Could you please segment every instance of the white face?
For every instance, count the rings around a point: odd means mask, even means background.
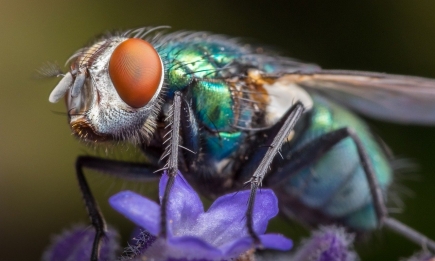
[[[90,47],[81,50],[69,59],[74,59],[70,70],[59,83],[50,95],[50,101],[55,102],[64,95],[70,120],[70,125],[74,134],[84,141],[93,142],[108,140],[122,140],[139,141],[148,138],[155,129],[155,118],[161,107],[160,97],[164,76],[162,61],[150,44],[140,39],[115,36],[96,43]],[[153,75],[145,69],[151,66],[156,66],[161,69],[159,73]],[[152,58],[146,57],[146,52],[151,52]],[[147,83],[149,77],[153,77],[151,83]],[[145,49],[151,46],[152,50]]]

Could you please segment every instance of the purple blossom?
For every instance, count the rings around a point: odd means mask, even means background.
[[[353,250],[353,244],[354,236],[345,232],[345,228],[341,227],[329,226],[331,227],[322,227],[317,231],[313,232],[311,238],[305,241],[293,256],[292,261],[354,261],[359,259],[357,255]]]
[[[150,259],[161,260],[228,260],[239,256],[254,247],[253,242],[246,229],[245,213],[249,196],[249,191],[243,191],[223,196],[217,199],[205,213],[200,198],[179,172],[176,178],[170,196],[168,207],[168,235],[166,239],[158,238],[144,251],[143,255]],[[130,191],[123,191],[111,197],[109,201],[114,208],[136,224],[155,236],[159,235],[160,226],[160,207],[157,203]],[[278,206],[277,199],[272,190],[264,189],[257,194],[253,215],[254,229],[259,236],[263,247],[278,250],[289,250],[293,243],[281,235],[275,234],[264,234],[269,220],[278,214]],[[160,180],[159,189],[159,196],[162,200],[168,177],[165,173]]]
[[[59,235],[52,239],[52,243],[43,255],[42,260],[45,261],[89,261],[95,234],[95,230],[91,227],[86,227],[83,225],[77,225],[72,228],[64,231]],[[115,260],[120,247],[118,241],[119,237],[116,231],[110,228],[109,228],[102,242],[100,254],[100,260]]]

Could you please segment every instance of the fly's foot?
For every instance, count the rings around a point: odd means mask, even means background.
[[[248,203],[248,207],[246,213],[246,224],[248,232],[248,233],[253,240],[253,244],[254,243],[256,247],[260,247],[261,249],[261,241],[254,229],[253,218],[253,214],[256,194],[260,183],[259,182],[258,178],[254,176],[248,181],[251,185],[251,189],[249,198]]]

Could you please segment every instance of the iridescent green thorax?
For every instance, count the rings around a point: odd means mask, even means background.
[[[249,126],[253,119],[249,108],[237,110],[232,90],[228,79],[237,76],[240,72],[235,64],[241,62],[241,57],[247,54],[248,50],[228,40],[222,41],[217,39],[212,42],[200,36],[178,41],[168,41],[158,50],[164,62],[167,76],[167,94],[169,98],[177,90],[183,91],[186,99],[190,101],[193,110],[198,121],[205,131],[201,132],[202,138],[205,142],[205,148],[211,157],[218,161],[228,156],[238,148],[244,137],[241,132],[232,126],[240,123],[239,121],[235,123],[235,117],[244,119],[242,126]],[[240,113],[235,116],[235,112]]]
[[[212,42],[198,38],[189,38],[182,41],[171,41],[166,43],[158,50],[164,61],[168,78],[168,84],[169,92],[182,89],[188,86],[194,80],[212,80],[227,78],[231,72],[226,71],[225,67],[238,59],[247,51],[235,44],[225,41]]]

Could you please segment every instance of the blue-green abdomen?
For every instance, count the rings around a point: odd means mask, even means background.
[[[350,227],[357,230],[371,230],[377,227],[377,221],[367,180],[354,143],[351,138],[345,138],[312,165],[304,168],[290,178],[285,186],[285,192],[306,206],[320,212],[332,220],[338,220]],[[353,129],[361,140],[372,164],[379,184],[385,195],[392,180],[392,170],[388,160],[381,148],[375,140],[364,122],[347,110],[321,97],[313,95],[314,104],[308,128],[294,143],[291,150],[295,151],[323,134],[345,127]],[[289,211],[298,212],[297,208]]]

